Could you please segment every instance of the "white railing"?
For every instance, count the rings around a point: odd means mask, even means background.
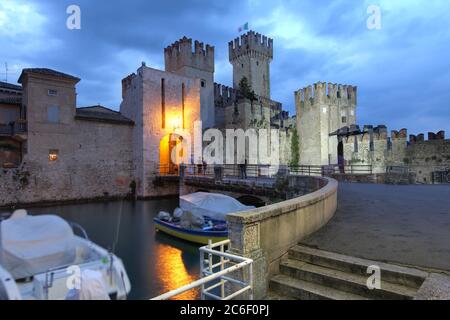
[[[201,289],[201,299],[209,298],[219,300],[230,300],[248,291],[250,300],[253,299],[253,273],[252,264],[254,260],[231,254],[226,252],[225,247],[229,246],[231,240],[226,240],[219,242],[213,244],[210,240],[208,245],[200,248],[200,279],[189,284],[151,299],[154,300],[167,300],[185,292],[200,287]],[[232,278],[229,274],[248,267],[248,282]],[[227,295],[225,291],[225,285],[228,283],[236,285],[241,289]],[[220,295],[215,294],[210,291],[220,287]],[[219,262],[214,263],[214,257],[219,257]],[[215,281],[215,283],[208,286],[209,283]]]

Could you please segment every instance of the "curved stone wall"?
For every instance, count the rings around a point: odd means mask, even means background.
[[[268,281],[271,275],[277,272],[280,259],[287,254],[289,248],[295,245],[300,241],[325,225],[335,214],[337,206],[337,190],[338,184],[336,180],[330,178],[314,177],[304,177],[304,179],[316,179],[317,190],[302,196],[267,206],[243,212],[227,215],[229,226],[229,235],[231,242],[230,252],[254,259],[253,270],[254,298],[258,299],[265,297],[267,292]],[[241,279],[248,278],[248,274],[240,274]]]

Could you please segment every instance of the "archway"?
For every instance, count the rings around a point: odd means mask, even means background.
[[[338,159],[338,163],[339,169],[341,173],[344,173],[344,166],[345,162],[344,153],[344,148],[343,141],[340,139],[338,143],[337,150]]]
[[[177,148],[183,141],[183,137],[177,134],[172,133],[163,137],[160,142],[160,168],[159,170],[161,175],[177,175],[179,172],[179,164],[183,158],[184,154],[182,153],[184,152],[183,148]]]
[[[238,201],[245,205],[254,206],[258,208],[266,205],[265,201],[257,197],[249,195],[244,195],[237,198]]]

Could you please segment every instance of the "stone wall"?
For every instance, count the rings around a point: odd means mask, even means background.
[[[194,41],[194,52],[192,49],[192,40],[185,37],[165,48],[164,52],[165,62],[165,71],[169,72],[173,72],[182,76],[200,79],[201,86],[200,91],[200,101],[201,117],[203,124],[203,128],[212,128],[215,124],[214,89],[214,47],[207,44],[206,46],[202,43],[198,41]]]
[[[229,237],[231,241],[231,248],[229,252],[253,259],[253,274],[254,296],[256,300],[266,297],[269,277],[277,272],[280,259],[285,256],[289,249],[301,240],[324,226],[333,216],[337,207],[337,181],[329,178],[314,178],[310,177],[307,179],[317,179],[319,182],[317,186],[325,185],[318,190],[303,196],[271,205],[239,213],[228,215],[227,220],[229,224]],[[240,277],[248,280],[248,273],[241,273]]]
[[[328,135],[343,127],[355,124],[356,120],[357,88],[352,86],[321,83],[317,83],[311,86],[301,89],[295,92],[295,97],[297,116],[297,128],[299,136],[300,158],[300,163],[304,165],[319,165],[338,164],[337,147],[338,149],[337,139]]]
[[[247,78],[252,89],[258,95],[266,98],[270,98],[270,64],[273,58],[273,40],[252,31],[249,32],[229,43],[229,60],[233,67],[233,83],[234,88],[238,88],[239,84],[243,77]]]
[[[450,170],[450,140],[436,139],[434,140],[411,141],[407,147],[405,153],[405,164],[411,168],[409,169],[416,174],[416,181],[419,183],[433,183],[433,172]]]
[[[342,138],[344,146],[344,159],[346,165],[364,166],[371,165],[373,173],[386,173],[386,162],[388,151],[390,150],[389,141],[387,135],[387,130],[385,126],[379,126],[375,128],[371,126],[365,126],[363,132],[363,133]]]
[[[0,206],[23,205],[41,202],[55,202],[73,200],[115,197],[124,197],[129,193],[132,176],[131,139],[132,130],[130,126],[80,121],[76,121],[72,131],[59,134],[55,133],[39,134],[39,145],[26,154],[19,168],[13,169],[0,169]],[[58,161],[49,161],[49,149],[58,149]],[[28,135],[35,135],[33,131]]]
[[[194,139],[194,122],[200,119],[200,80],[150,68],[143,65],[136,72],[123,80],[123,100],[120,108],[121,113],[135,122],[133,133],[133,175],[137,182],[137,192],[140,197],[149,197],[169,195],[174,194],[174,189],[160,186],[154,180],[160,172],[159,165],[169,165],[169,143],[170,135],[188,135],[192,136],[191,147]],[[182,91],[183,84],[185,89],[184,104],[184,127],[183,129]],[[162,91],[164,91],[164,112],[162,101]],[[173,124],[174,119],[178,119],[177,124]],[[191,161],[191,157],[187,156],[187,162]],[[164,90],[161,88],[164,81]],[[186,148],[185,152],[190,153]]]
[[[23,75],[23,103],[27,108],[28,131],[25,136],[23,161],[17,169],[0,169],[0,206],[25,205],[40,202],[54,202],[125,196],[129,193],[132,177],[132,124],[119,124],[97,121],[76,120],[76,95],[75,84],[79,81],[37,73]],[[53,122],[48,120],[48,107],[57,107],[58,111]],[[57,91],[57,95],[51,96],[47,94],[49,89]],[[50,160],[50,152],[57,155],[56,159]]]

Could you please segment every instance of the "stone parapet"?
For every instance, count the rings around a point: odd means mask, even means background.
[[[309,194],[271,205],[247,211],[228,215],[227,219],[229,226],[229,235],[231,242],[231,253],[254,259],[253,268],[254,299],[261,299],[267,295],[268,279],[277,271],[280,260],[288,251],[294,245],[326,224],[334,215],[337,205],[337,181],[331,178],[311,177],[305,177],[305,179],[319,179],[317,186],[322,187],[314,190]],[[248,277],[248,274],[243,273],[242,277]]]

